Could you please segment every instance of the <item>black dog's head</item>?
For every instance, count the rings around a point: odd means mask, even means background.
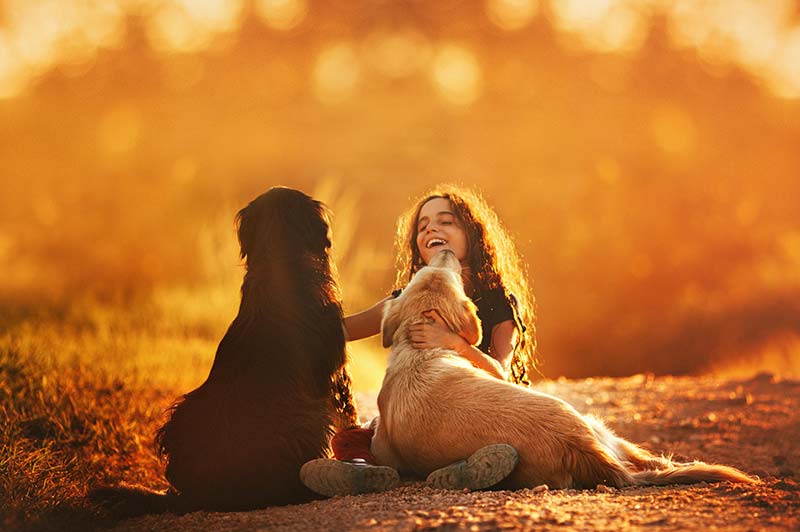
[[[315,258],[326,259],[331,246],[328,209],[322,203],[299,191],[283,187],[273,187],[252,201],[237,214],[236,219],[238,237],[241,249],[241,258],[246,260],[248,270],[257,265],[271,259],[297,260],[310,255]]]

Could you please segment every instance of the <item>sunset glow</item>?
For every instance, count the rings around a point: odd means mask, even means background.
[[[361,78],[361,65],[353,46],[347,43],[339,43],[328,47],[318,56],[314,70],[314,92],[321,101],[327,103],[336,103],[344,100],[351,95],[356,88]]]
[[[449,44],[444,46],[436,52],[431,68],[431,78],[439,92],[447,101],[459,105],[466,105],[471,103],[480,95],[481,83],[481,74],[480,67],[475,57],[467,50],[455,44]]]
[[[537,14],[539,10],[539,0],[486,0],[486,7],[487,15],[492,22],[502,29],[512,31],[518,30],[528,25]]]
[[[800,326],[800,0],[0,0],[0,530],[166,530],[503,529],[800,530]],[[435,252],[445,247],[460,259],[464,294],[457,283],[458,262]],[[383,468],[325,460],[373,459]],[[418,275],[426,260],[449,268]]]
[[[254,5],[255,9],[260,18],[269,26],[274,29],[282,31],[287,31],[293,29],[301,23],[307,14],[308,6],[306,0],[255,0]]]
[[[630,54],[638,51],[647,37],[655,16],[666,19],[672,46],[691,49],[712,69],[730,65],[741,67],[779,98],[800,98],[800,33],[792,0],[715,0],[707,2],[650,0],[645,2],[625,0],[486,0],[485,17],[499,28],[512,32],[521,31],[543,12],[571,44],[596,52]],[[298,27],[314,14],[313,5],[305,0],[200,0],[119,0],[103,2],[87,2],[80,0],[3,0],[4,23],[0,27],[0,99],[20,95],[32,81],[54,66],[63,65],[76,69],[90,65],[99,50],[116,47],[125,41],[130,16],[142,18],[150,45],[160,53],[194,53],[218,45],[240,28],[249,9],[274,31],[289,31]],[[370,45],[366,54],[382,53],[394,56],[395,76],[417,68],[417,41],[396,35],[382,40],[376,52]]]
[[[21,315],[80,304],[174,314],[179,335],[212,343],[230,322],[242,276],[232,220],[237,210],[268,187],[280,184],[303,189],[329,204],[334,214],[334,250],[346,312],[358,312],[386,296],[395,281],[394,223],[413,198],[438,182],[457,182],[481,191],[514,236],[527,264],[539,311],[537,330],[543,372],[546,376],[724,371],[727,360],[740,371],[750,356],[765,362],[793,349],[800,334],[793,319],[800,310],[800,231],[795,198],[800,195],[800,10],[792,0],[504,0],[428,2],[313,2],[307,0],[0,0],[0,270],[0,299]],[[385,353],[375,340],[352,344],[358,387],[379,386]]]

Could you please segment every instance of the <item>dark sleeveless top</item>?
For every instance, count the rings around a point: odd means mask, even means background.
[[[490,350],[492,330],[496,325],[505,321],[510,320],[517,324],[518,320],[515,313],[516,304],[516,300],[513,295],[506,296],[505,291],[501,288],[497,288],[481,293],[476,293],[472,301],[476,304],[478,317],[481,321],[482,335],[482,341],[477,347],[483,352],[491,356]],[[397,298],[403,289],[397,289],[392,292],[392,297]]]

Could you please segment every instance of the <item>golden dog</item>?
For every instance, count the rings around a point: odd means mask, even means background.
[[[388,302],[384,310],[382,329],[384,346],[392,348],[378,403],[380,414],[371,450],[380,463],[424,477],[436,469],[463,459],[487,444],[508,443],[519,451],[519,463],[503,485],[513,489],[545,484],[552,488],[594,488],[600,484],[612,486],[681,484],[723,481],[751,483],[756,481],[734,468],[697,462],[679,463],[655,455],[616,435],[598,419],[580,414],[571,406],[558,398],[500,380],[473,366],[454,351],[443,349],[414,349],[408,337],[408,327],[430,309],[436,309],[451,329],[468,337],[480,329],[474,305],[463,291],[459,262],[451,252],[443,251],[434,258],[430,265],[420,270],[399,297]]]

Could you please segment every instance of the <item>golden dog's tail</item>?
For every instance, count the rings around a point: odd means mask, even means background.
[[[636,445],[619,438],[616,448],[621,455],[621,459],[639,471],[629,471],[635,485],[643,486],[649,485],[690,484],[702,482],[717,482],[726,481],[744,483],[753,483],[757,481],[733,467],[705,463],[700,461],[688,462],[673,462],[670,457],[656,456]]]
[[[703,462],[673,462],[670,457],[655,455],[633,443],[619,437],[600,420],[591,416],[584,417],[598,441],[607,453],[613,456],[624,469],[628,476],[626,484],[642,486],[650,485],[689,484],[704,482],[717,482],[726,481],[751,484],[758,482],[746,474],[732,467],[719,465],[707,464]]]
[[[754,484],[757,480],[732,467],[720,465],[708,464],[701,462],[692,462],[690,463],[674,463],[662,469],[648,470],[630,473],[636,485],[641,486],[652,485],[657,486],[675,484],[690,484],[702,482],[715,482],[728,481],[732,482]]]

